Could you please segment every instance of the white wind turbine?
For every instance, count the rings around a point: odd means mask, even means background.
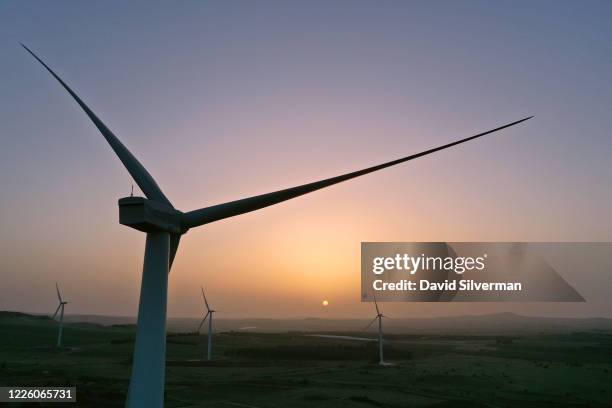
[[[57,348],[61,347],[62,337],[63,331],[63,327],[64,309],[65,305],[69,303],[68,301],[64,301],[61,296],[58,284],[56,282],[56,288],[59,304],[52,318],[54,320],[60,311],[59,323],[57,343]]]
[[[77,94],[36,55],[23,44],[21,45],[53,76],[74,99],[104,137],[146,197],[128,197],[119,199],[119,223],[146,233],[145,252],[132,369],[126,406],[130,408],[138,407],[157,408],[164,406],[166,314],[168,275],[178,248],[180,239],[189,229],[270,206],[332,185],[449,148],[517,124],[531,118],[525,118],[476,135],[375,166],[334,177],[274,192],[185,212],[175,209],[147,170],[113,133],[80,98]]]
[[[217,311],[210,308],[206,298],[205,293],[203,287],[201,287],[203,297],[206,309],[206,313],[198,328],[197,332],[199,333],[201,328],[208,317],[208,348],[207,359],[211,361],[212,355],[212,328],[213,314]]]
[[[378,307],[375,296],[374,298],[374,302],[376,310],[376,315],[372,321],[363,329],[364,331],[370,328],[373,323],[378,319],[378,335],[379,357],[379,365],[387,365],[384,361],[383,354],[383,331],[382,320],[385,316],[381,313]]]

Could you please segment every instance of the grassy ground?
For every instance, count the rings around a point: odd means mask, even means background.
[[[587,332],[562,335],[535,335],[511,337],[479,336],[388,336],[385,346],[386,359],[396,364],[390,367],[380,367],[373,363],[377,357],[376,343],[313,337],[300,333],[271,334],[255,333],[221,333],[214,336],[215,362],[203,361],[206,349],[206,336],[169,334],[167,351],[166,407],[477,407],[481,406],[506,407],[612,406],[612,333]],[[65,347],[60,350],[53,349],[58,325],[47,318],[4,314],[0,318],[0,386],[76,386],[78,403],[65,406],[89,406],[122,407],[127,390],[134,333],[132,327],[104,327],[87,324],[69,324],[64,329]]]

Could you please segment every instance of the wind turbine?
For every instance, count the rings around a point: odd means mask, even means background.
[[[57,346],[58,348],[61,347],[63,328],[64,308],[69,302],[63,300],[61,296],[58,284],[56,282],[56,288],[59,304],[52,318],[54,321],[59,311],[60,312],[59,327],[58,331]]]
[[[376,310],[376,317],[363,329],[364,331],[370,328],[373,323],[378,319],[378,334],[379,356],[379,365],[385,365],[383,357],[383,335],[382,320],[384,316],[380,311],[377,304],[375,296],[374,298],[374,302]]]
[[[212,328],[213,314],[217,311],[210,308],[206,298],[205,293],[202,286],[202,294],[207,312],[206,313],[198,328],[197,332],[199,333],[202,326],[208,317],[208,352],[207,359],[211,361],[212,355]]]
[[[134,349],[133,362],[127,401],[127,408],[141,407],[154,408],[163,406],[165,371],[166,312],[168,275],[177,251],[180,239],[189,229],[270,206],[332,185],[449,148],[526,121],[529,117],[453,142],[388,162],[338,176],[278,191],[185,212],[175,209],[148,171],[68,85],[35,54],[22,44],[25,49],[54,77],[73,98],[102,134],[146,197],[128,197],[119,199],[119,223],[146,233],[145,253],[138,313],[137,331]]]

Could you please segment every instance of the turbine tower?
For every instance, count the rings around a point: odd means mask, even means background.
[[[54,77],[73,98],[101,133],[146,197],[128,197],[119,199],[119,223],[146,233],[146,240],[133,363],[126,406],[130,408],[139,407],[158,408],[163,406],[165,374],[165,348],[167,291],[168,275],[177,251],[180,239],[189,229],[270,206],[326,187],[455,146],[517,124],[532,118],[529,117],[453,142],[388,162],[338,176],[278,191],[185,212],[175,209],[148,171],[68,85],[35,54],[22,44],[25,49]]]
[[[205,293],[202,286],[202,294],[207,312],[206,313],[198,328],[197,332],[199,333],[201,328],[208,317],[208,348],[207,359],[210,361],[212,358],[212,328],[213,314],[217,311],[210,308],[206,298]]]
[[[59,304],[52,318],[54,321],[59,311],[60,313],[58,333],[57,344],[57,348],[61,347],[63,328],[64,309],[65,305],[70,303],[62,299],[58,284],[56,282],[56,290],[58,298]]]
[[[383,354],[383,333],[382,320],[385,316],[381,313],[378,307],[375,296],[374,298],[374,302],[376,310],[376,316],[364,329],[364,331],[370,328],[373,323],[378,319],[378,335],[379,357],[379,365],[385,365]]]

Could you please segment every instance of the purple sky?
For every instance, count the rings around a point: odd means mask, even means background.
[[[610,135],[612,120],[612,2],[374,2],[344,1],[280,2],[186,2],[174,3],[0,2],[0,52],[2,56],[0,87],[0,260],[0,309],[53,312],[55,303],[54,282],[59,281],[70,303],[67,313],[136,314],[145,235],[118,225],[117,199],[130,193],[131,179],[94,127],[56,82],[18,44],[24,41],[56,70],[140,159],[179,209],[188,210],[320,179],[395,158],[457,139],[530,115],[537,118],[502,133],[274,207],[191,231],[184,239],[170,278],[169,316],[196,316],[200,311],[199,285],[205,284],[225,317],[264,316],[309,316],[360,317],[370,312],[369,305],[359,305],[359,245],[361,241],[612,241],[612,141]],[[612,316],[611,275],[577,271],[565,277],[591,301],[584,305],[490,305],[388,305],[393,316],[423,316],[506,310],[535,314]],[[321,300],[331,301],[323,310]]]

